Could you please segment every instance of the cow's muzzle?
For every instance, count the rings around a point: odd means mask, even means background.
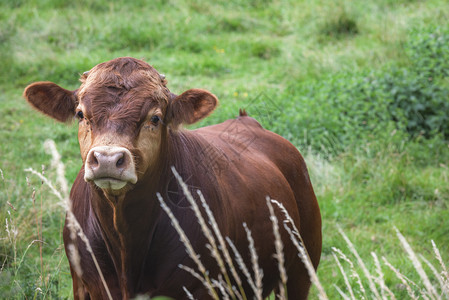
[[[132,155],[128,149],[122,147],[102,146],[91,148],[86,158],[84,179],[88,182],[94,182],[99,187],[103,189],[114,190],[118,190],[124,187],[128,183],[136,184],[137,180],[137,176]]]

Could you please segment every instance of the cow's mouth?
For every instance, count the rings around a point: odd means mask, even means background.
[[[103,177],[105,178],[101,178],[95,179],[93,180],[96,186],[97,186],[102,189],[111,190],[119,190],[126,186],[126,185],[128,182],[119,179],[107,177]]]

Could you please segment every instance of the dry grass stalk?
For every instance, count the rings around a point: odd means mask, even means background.
[[[242,296],[241,296],[237,290],[237,289],[234,284],[232,287],[232,291],[233,290],[235,295],[236,295],[239,300],[243,300]]]
[[[180,226],[178,221],[174,215],[169,207],[168,207],[159,192],[157,195],[158,199],[163,210],[166,212],[170,219],[173,226],[180,236],[180,238],[185,247],[188,254],[196,264],[199,270],[202,274],[201,281],[208,291],[210,295],[215,299],[219,299],[217,294],[213,287],[210,279],[208,275],[208,272],[205,267],[200,260],[198,255],[195,251],[190,241],[183,230]]]
[[[348,278],[344,269],[340,262],[340,261],[335,253],[332,253],[332,254],[343,277],[345,284],[350,295],[350,298],[345,294],[335,285],[341,296],[342,295],[343,297],[343,293],[345,296],[344,298],[355,300],[356,300],[352,287],[349,282]]]
[[[251,232],[246,223],[244,221],[243,226],[247,235],[247,239],[249,243],[248,247],[250,252],[252,267],[253,268],[255,285],[253,289],[255,293],[255,298],[258,300],[262,300],[262,294],[263,288],[262,284],[263,274],[263,270],[259,267],[258,260],[258,256],[255,247]]]
[[[58,182],[63,195],[67,195],[66,199],[69,199],[68,194],[69,196],[69,190],[66,178],[65,177],[65,165],[62,163],[60,154],[59,153],[56,148],[56,146],[53,140],[46,140],[44,143],[44,148],[52,157],[51,166],[55,168],[56,169],[57,181]]]
[[[361,277],[360,276],[356,270],[356,269],[353,262],[339,249],[334,247],[332,247],[332,250],[340,256],[340,258],[347,262],[349,264],[351,271],[351,277],[355,278],[357,283],[359,286],[361,297],[362,299],[366,299],[366,291],[362,283]]]
[[[276,204],[284,215],[286,219],[285,218],[284,223],[290,223],[293,229],[292,231],[295,235],[297,239],[301,242],[301,246],[305,244],[300,234],[298,229],[295,224],[293,220],[283,205],[278,201],[274,199],[271,199],[271,203],[272,203]],[[310,260],[310,257],[307,252],[307,258],[308,256]],[[304,248],[306,252],[308,250]]]
[[[51,192],[60,200],[62,205],[64,208],[70,203],[69,200],[64,198],[61,194],[53,185],[47,178],[40,173],[31,168],[28,168],[23,171],[31,173],[37,176],[41,180],[43,184],[47,185],[50,189]]]
[[[180,264],[179,263],[178,267],[183,270],[189,273],[194,277],[198,279],[199,281],[203,281],[204,279],[200,274],[193,269],[187,266]]]
[[[308,255],[305,248],[296,238],[296,234],[293,233],[286,223],[284,223],[284,227],[289,234],[291,240],[296,247],[298,251],[298,256],[301,260],[305,266],[308,272],[311,282],[317,287],[318,291],[318,295],[319,299],[326,300],[328,299],[323,287],[320,282],[317,275],[309,256]]]
[[[223,261],[220,254],[214,237],[213,236],[211,231],[207,225],[205,220],[196,202],[190,192],[187,186],[179,174],[173,166],[172,171],[175,177],[182,188],[183,192],[190,204],[192,209],[193,210],[198,221],[205,236],[208,239],[210,247],[206,247],[210,250],[212,256],[216,261],[219,267],[221,272],[225,278],[228,287],[232,285]],[[231,297],[236,298],[236,297],[231,289]]]
[[[376,269],[377,275],[378,273],[378,277],[376,280],[378,283],[381,289],[381,293],[382,299],[387,299],[386,295],[387,293],[390,297],[390,299],[396,299],[396,298],[393,293],[386,285],[384,279],[384,274],[383,274],[379,260],[377,256],[374,252],[370,252],[373,257],[375,263]]]
[[[191,300],[195,300],[195,298],[193,296],[187,288],[183,286],[183,290],[185,291],[187,298]]]
[[[333,284],[333,285],[337,291],[342,297],[345,300],[351,300],[351,298],[350,298],[335,284]]]
[[[204,197],[201,191],[197,189],[197,192],[200,198],[202,205],[205,210],[210,224],[218,241],[220,250],[221,250],[223,255],[226,262],[229,267],[233,277],[236,282],[240,292],[242,298],[247,299],[242,286],[242,282],[237,272],[232,260],[224,239],[216,221],[211,210],[206,202]]]
[[[411,299],[416,300],[418,300],[418,298],[413,291],[409,283],[414,284],[412,285],[416,286],[416,284],[405,276],[398,270],[384,257],[382,257],[382,258],[384,262],[395,274],[406,288],[407,292]]]
[[[81,277],[83,272],[82,271],[80,261],[81,263],[81,259],[79,253],[74,244],[70,243],[72,244],[67,245],[68,253],[69,251],[70,255],[68,255],[68,257],[74,267],[74,269],[75,273],[80,277]]]
[[[42,173],[40,173],[31,168],[25,169],[26,172],[29,172],[35,175],[41,179],[42,183],[47,185],[55,196],[60,200],[61,205],[65,208],[67,221],[67,225],[71,232],[73,239],[78,235],[85,244],[86,248],[90,255],[98,272],[109,299],[113,299],[97,260],[93,252],[89,241],[73,213],[71,209],[71,203],[68,191],[68,185],[65,176],[65,169],[64,165],[61,161],[61,158],[56,148],[54,141],[48,140],[43,144],[47,150],[52,156],[52,165],[57,169],[57,180],[63,193],[62,195],[45,176],[44,170],[44,166],[42,166]]]
[[[440,276],[443,283],[442,289],[443,291],[449,299],[448,293],[449,295],[449,273],[447,268],[442,258],[439,250],[436,245],[434,241],[433,240],[431,241],[433,250],[434,250],[435,256],[440,264],[442,270]]]
[[[10,211],[8,209],[9,220],[10,220],[8,224],[8,218],[5,219],[6,225],[5,227],[7,234],[9,242],[13,245],[13,256],[14,254],[13,261],[16,262],[17,260],[17,241],[18,231],[16,227],[14,225],[12,221],[12,219]]]
[[[423,256],[421,255],[419,255],[421,260],[423,260],[430,269],[438,281],[440,285],[441,291],[442,292],[441,295],[439,295],[437,299],[441,299],[443,294],[444,295],[445,295],[447,300],[448,298],[449,300],[449,294],[448,296],[447,289],[449,287],[445,286],[445,284],[444,279],[434,266]]]
[[[219,274],[218,276],[218,280],[220,284],[221,284],[228,294],[229,295],[236,295],[234,296],[238,299],[236,300],[242,300],[242,299],[241,295],[237,292],[236,293],[236,289],[234,285],[228,285],[223,278],[222,274]]]
[[[428,279],[427,275],[422,267],[421,263],[412,249],[404,237],[399,231],[396,227],[395,229],[396,233],[403,247],[407,253],[421,279],[422,280],[427,291],[428,295],[431,299],[436,299],[438,298],[438,294],[437,294],[435,289]]]
[[[442,270],[442,274],[449,282],[449,273],[447,268],[443,260],[439,250],[436,245],[434,241],[433,240],[431,241],[433,250],[434,250],[435,256],[439,262],[441,266]]]
[[[227,295],[225,290],[222,288],[227,288],[226,283],[224,283],[221,276],[218,277],[220,277],[219,281],[212,279],[211,280],[212,285],[220,290],[220,292],[224,293],[223,295],[225,299],[229,299],[228,293]],[[197,272],[193,269],[187,266],[181,264],[177,266],[183,270],[184,270],[189,273],[194,277],[198,279],[199,281],[203,282],[204,280],[204,278]],[[184,291],[189,291],[184,287],[183,287]]]
[[[223,284],[223,286],[229,295],[234,299],[243,300],[242,296],[240,294],[235,287],[235,286],[230,283],[223,281],[223,278],[220,273],[219,276],[219,284]],[[211,247],[213,247],[209,244],[206,244],[206,248],[208,248],[211,252],[212,253]],[[218,287],[214,282],[217,280],[211,279],[213,284]]]
[[[234,254],[237,264],[245,276],[251,288],[252,288],[256,295],[262,291],[258,291],[256,286],[252,278],[248,269],[243,260],[243,259],[232,241],[227,237],[226,236],[226,241],[227,241]]]
[[[359,265],[364,273],[364,274],[368,281],[370,289],[376,298],[379,299],[380,295],[377,289],[373,280],[373,276],[371,275],[363,261],[352,243],[339,226],[337,226],[337,228],[340,234],[341,234],[348,246],[348,247],[356,258]]]
[[[83,230],[77,220],[71,209],[69,209],[66,216],[67,220],[67,226],[71,232],[71,236],[76,235],[85,243],[86,249],[90,255],[98,273],[107,294],[108,298],[112,300],[112,296],[100,267],[89,241]],[[75,262],[79,261],[75,257]],[[76,238],[72,237],[72,241]],[[68,258],[72,261],[72,258]],[[81,268],[79,264],[78,268]],[[79,251],[76,249],[75,247],[76,251]]]
[[[211,280],[215,287],[217,287],[223,297],[219,299],[228,300],[230,299],[228,295],[233,295],[233,293],[231,290],[231,294],[229,294],[229,287],[227,290],[225,287],[229,286],[223,281],[222,276],[219,275],[219,279],[218,280],[212,279]]]
[[[280,273],[281,281],[279,285],[279,293],[280,293],[279,297],[282,299],[286,299],[286,290],[287,276],[285,268],[285,262],[283,250],[283,244],[280,236],[279,229],[278,220],[274,213],[274,210],[271,204],[270,197],[266,196],[266,202],[269,209],[270,215],[270,219],[272,222],[272,226],[275,239],[275,250],[276,252],[275,257],[278,261],[278,268]]]
[[[284,224],[284,228],[286,229],[289,234],[290,238],[298,251],[298,255],[306,267],[310,278],[313,284],[317,287],[318,291],[318,295],[320,299],[328,299],[323,287],[320,282],[317,276],[316,272],[306,248],[304,246],[304,242],[293,220],[283,205],[279,202],[273,199],[270,201],[278,206],[285,216]],[[287,224],[291,225],[293,229],[289,228]]]

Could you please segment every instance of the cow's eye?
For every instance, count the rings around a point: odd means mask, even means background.
[[[159,116],[155,115],[156,116],[152,116],[150,120],[153,125],[157,125],[158,124],[160,120]]]
[[[76,117],[80,120],[84,119],[84,115],[82,111],[78,111],[76,114]]]

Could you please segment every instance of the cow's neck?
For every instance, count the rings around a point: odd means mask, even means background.
[[[170,166],[175,166],[181,175],[186,174],[186,166],[196,163],[192,160],[189,149],[195,141],[181,133],[168,133],[159,155],[158,165],[153,167],[135,187],[122,196],[107,195],[100,190],[96,190],[93,203],[95,213],[99,219],[108,249],[113,259],[122,287],[122,297],[126,299],[134,296],[144,275],[143,269],[145,265],[154,232],[162,212],[156,193],[160,192],[166,201],[168,185],[173,183],[174,178]]]
[[[94,210],[102,225],[102,229],[108,249],[113,259],[122,287],[122,298],[127,299],[133,296],[141,279],[143,268],[153,233],[160,215],[161,210],[156,197],[158,177],[150,175],[145,178],[145,184],[139,184],[132,190],[121,196],[105,195],[100,189],[95,192],[93,204]]]

